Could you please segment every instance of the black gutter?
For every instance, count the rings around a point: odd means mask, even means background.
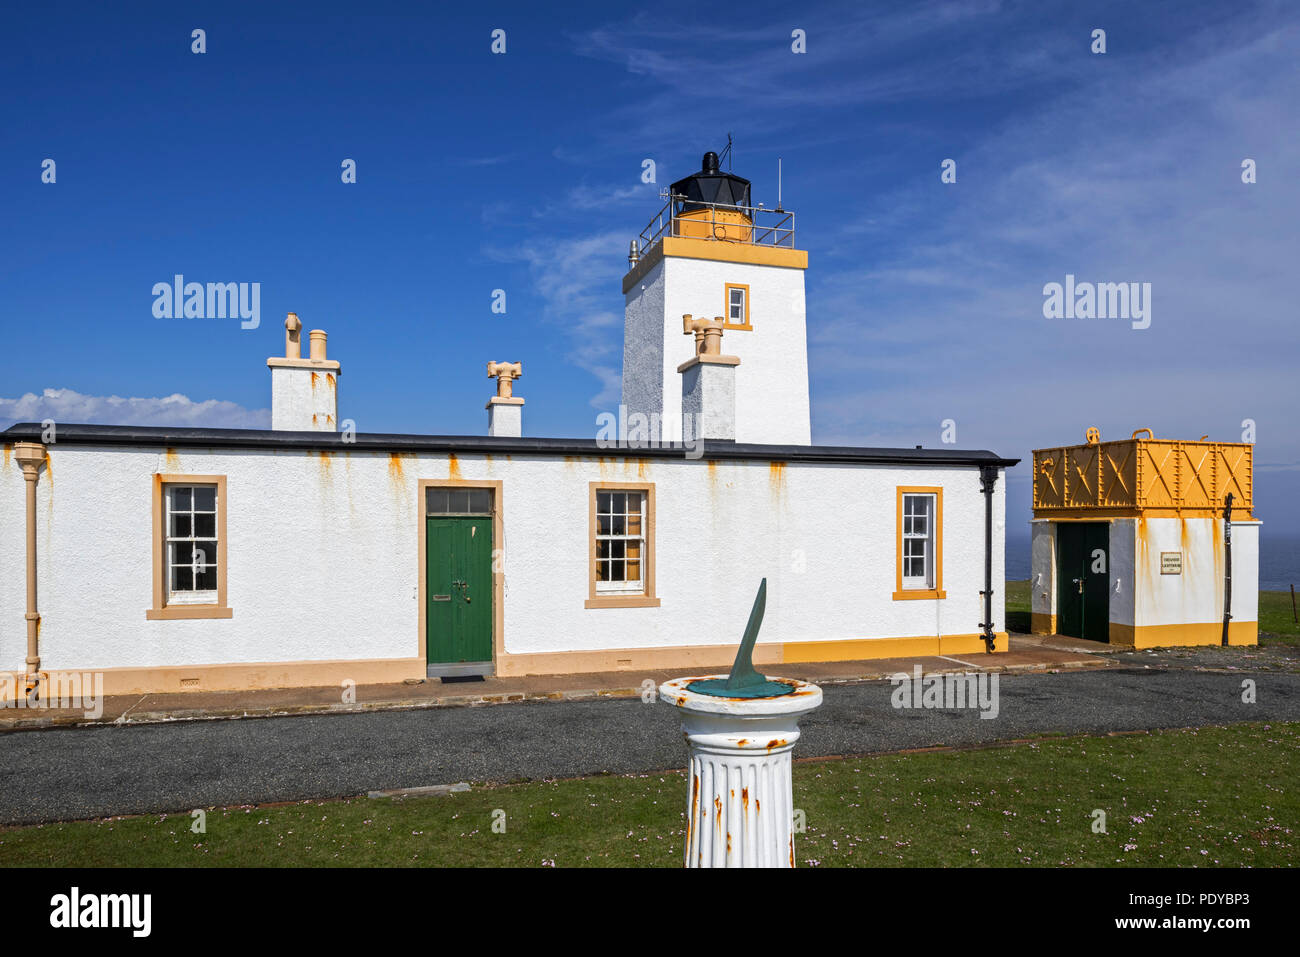
[[[986,653],[994,652],[996,636],[993,627],[992,602],[992,529],[993,493],[997,478],[997,466],[980,466],[981,489],[985,498],[985,576],[984,589],[981,593],[984,603],[984,621],[980,623],[986,645]]]
[[[570,455],[596,457],[681,458],[686,452],[681,445],[653,448],[611,446],[593,439],[387,434],[351,434],[331,432],[59,424],[54,445],[108,445],[189,448],[218,448],[353,451],[374,451],[396,453],[516,454],[523,455]],[[704,441],[702,459],[899,465],[1011,467],[1020,459],[1006,459],[986,450],[856,448],[852,447],[744,444],[724,441]],[[39,423],[19,423],[0,433],[0,442],[41,441],[42,427]]]

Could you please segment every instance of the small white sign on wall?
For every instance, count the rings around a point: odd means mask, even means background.
[[[1173,552],[1160,552],[1160,570],[1162,575],[1181,575],[1182,569],[1182,553],[1178,550]]]

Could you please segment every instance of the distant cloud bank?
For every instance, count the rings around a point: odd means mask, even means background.
[[[0,430],[18,422],[52,420],[59,423],[266,429],[270,427],[270,409],[248,409],[234,402],[212,399],[197,402],[180,393],[162,397],[131,397],[86,395],[70,389],[45,389],[41,394],[27,393],[17,398],[0,398]]]

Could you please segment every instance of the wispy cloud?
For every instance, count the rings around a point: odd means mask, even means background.
[[[1081,73],[1077,60],[1064,55],[1081,44],[1080,37],[1045,30],[1030,38],[1016,36],[1003,4],[994,0],[946,0],[887,9],[839,4],[806,6],[777,15],[757,13],[740,24],[728,17],[688,25],[642,11],[624,22],[599,26],[572,37],[578,54],[624,66],[638,93],[604,128],[611,139],[657,141],[678,136],[686,129],[728,130],[736,125],[738,108],[749,114],[762,103],[761,124],[741,121],[750,139],[775,145],[784,131],[806,127],[810,112],[833,115],[839,127],[853,107],[898,105],[921,100],[951,100],[1043,86]],[[804,30],[807,53],[792,53],[792,30]],[[826,135],[821,142],[845,138]]]
[[[45,389],[41,394],[27,393],[16,398],[0,398],[0,428],[6,428],[17,422],[52,420],[58,423],[266,429],[270,427],[270,410],[252,410],[230,401],[211,399],[197,402],[181,394],[159,397],[129,397],[88,395],[69,389]]]
[[[575,365],[594,376],[601,385],[590,401],[592,407],[603,409],[617,404],[621,389],[622,356],[621,345],[623,319],[617,296],[610,291],[617,290],[626,265],[619,252],[627,245],[627,233],[608,231],[572,238],[540,237],[527,245],[487,251],[489,255],[501,261],[526,263],[535,286],[545,305],[545,320],[563,328],[568,341],[567,356]]]

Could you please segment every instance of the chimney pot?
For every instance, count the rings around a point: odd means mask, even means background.
[[[297,314],[293,312],[288,312],[285,323],[286,333],[286,345],[285,358],[296,359],[301,358],[301,350],[300,333],[302,324]]]
[[[522,398],[513,396],[512,389],[513,380],[522,376],[522,362],[513,363],[490,361],[487,365],[487,375],[497,379],[497,394],[489,400],[486,406],[489,416],[489,436],[520,437],[522,434],[522,406],[525,402]]]
[[[310,359],[314,361],[325,361],[327,358],[327,333],[323,330],[311,330],[309,334],[310,340]]]

